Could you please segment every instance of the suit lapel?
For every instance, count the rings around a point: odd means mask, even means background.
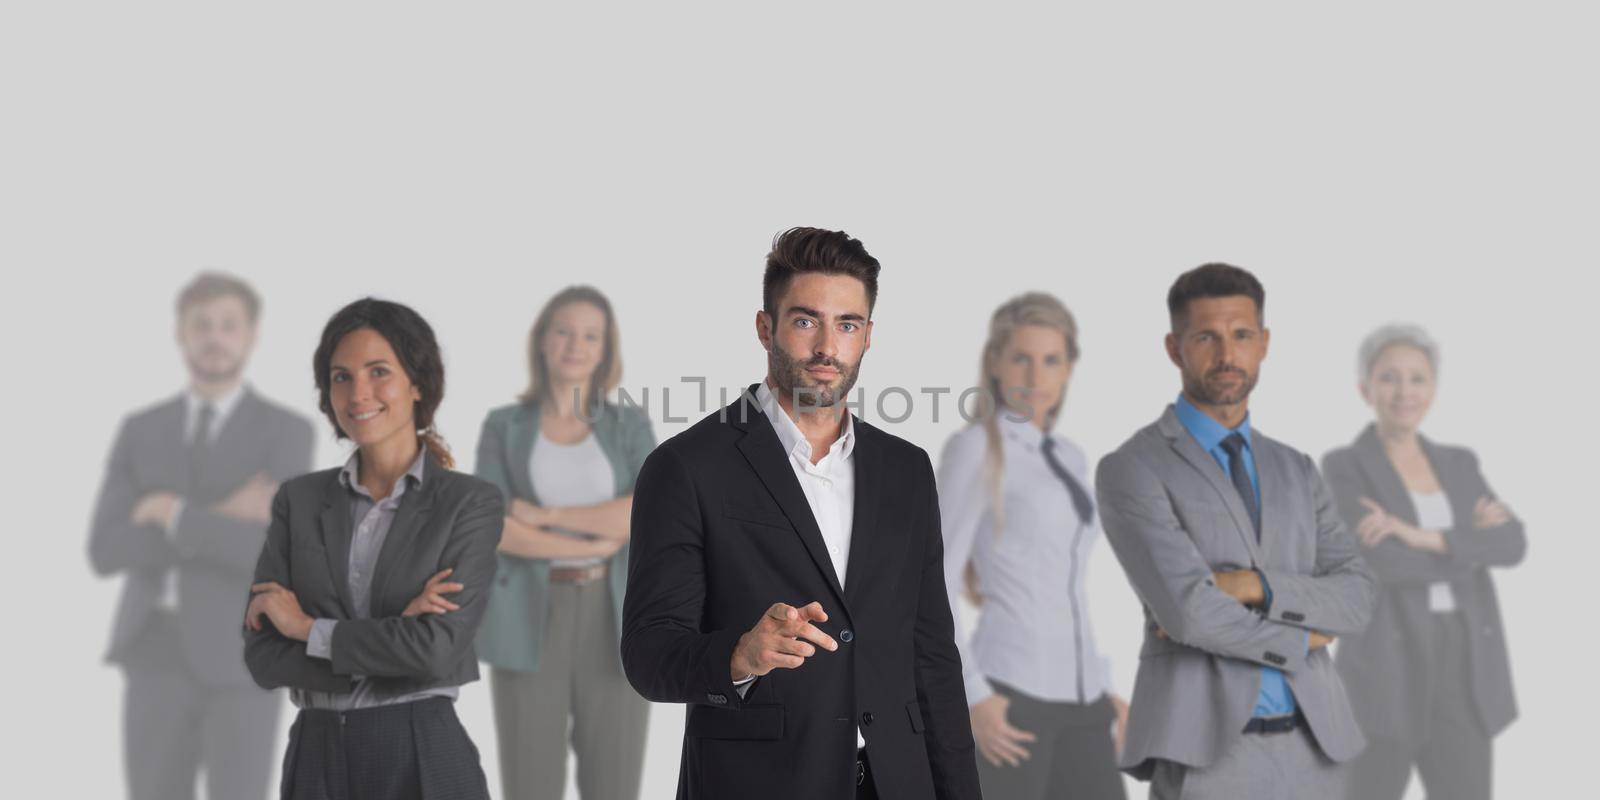
[[[1473,527],[1475,506],[1478,498],[1473,495],[1471,476],[1458,468],[1459,460],[1445,457],[1443,452],[1432,442],[1419,434],[1420,444],[1452,509],[1452,522],[1454,527]]]
[[[1253,561],[1259,561],[1261,555],[1256,538],[1254,525],[1242,499],[1222,467],[1196,443],[1170,406],[1160,420],[1160,427],[1175,451],[1207,480],[1227,508],[1234,522],[1238,535],[1250,554]]]
[[[754,404],[753,398],[743,396],[728,410],[727,417],[732,424],[743,429],[745,434],[738,442],[737,447],[790,522],[818,570],[822,572],[839,603],[845,603],[844,592],[840,585],[818,525],[774,429],[762,410]],[[752,407],[743,410],[737,406],[747,403]]]
[[[511,462],[507,465],[513,482],[514,496],[526,498],[537,504],[537,499],[531,483],[530,460],[540,423],[538,409],[528,403],[518,410],[507,429],[508,442],[505,450]]]
[[[1282,451],[1274,442],[1257,430],[1252,433],[1252,452],[1256,465],[1261,507],[1261,521],[1260,548],[1263,560],[1275,553],[1277,547],[1290,525],[1290,502],[1286,491],[1292,484]]]
[[[855,440],[851,457],[854,471],[854,498],[850,553],[846,574],[845,589],[847,606],[864,592],[868,583],[864,578],[878,567],[886,543],[876,529],[879,500],[884,494],[881,488],[881,454],[875,441],[867,434],[858,417],[852,420]]]
[[[1358,438],[1354,447],[1360,468],[1376,496],[1369,498],[1375,501],[1386,510],[1413,525],[1417,524],[1417,512],[1410,496],[1376,434],[1374,426],[1369,425]],[[1435,463],[1436,475],[1439,466]],[[1430,461],[1434,454],[1429,453]]]
[[[187,407],[186,395],[181,393],[178,397],[169,403],[159,416],[159,438],[156,444],[155,454],[161,458],[163,477],[170,480],[171,485],[160,487],[182,493],[190,482],[187,450],[188,446],[184,436]]]
[[[212,454],[227,453],[241,453],[247,451],[248,443],[244,440],[246,432],[250,430],[256,410],[256,401],[252,392],[247,388],[242,389],[242,394],[237,404],[228,416],[212,441],[211,450]],[[211,466],[216,466],[218,462],[214,454]]]
[[[429,519],[433,502],[434,490],[440,482],[439,472],[444,468],[428,454],[421,484],[408,490],[401,500],[379,554],[374,570],[374,581],[370,603],[371,608],[376,615],[386,585],[393,573],[395,565],[415,545],[419,532]]]
[[[325,504],[321,514],[321,531],[323,543],[335,589],[346,618],[353,617],[355,608],[349,587],[349,556],[352,536],[351,503],[348,492],[340,483],[336,472],[325,494]]]

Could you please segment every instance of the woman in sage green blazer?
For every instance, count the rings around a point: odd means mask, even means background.
[[[475,474],[497,485],[507,500],[499,569],[476,645],[479,658],[489,664],[504,797],[508,800],[557,800],[564,795],[568,741],[577,757],[577,789],[582,800],[633,800],[638,796],[649,705],[629,685],[620,667],[620,617],[627,570],[629,519],[635,475],[656,443],[648,417],[641,409],[606,401],[621,379],[618,327],[609,302],[595,289],[578,285],[559,292],[540,312],[529,337],[530,386],[519,403],[493,410],[486,418],[479,442]]]

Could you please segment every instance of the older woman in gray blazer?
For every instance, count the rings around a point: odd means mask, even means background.
[[[1374,331],[1360,346],[1359,389],[1376,416],[1350,446],[1333,450],[1324,457],[1324,474],[1349,525],[1359,533],[1365,556],[1383,585],[1380,603],[1366,632],[1345,637],[1335,659],[1370,745],[1355,762],[1348,786],[1351,800],[1400,799],[1415,766],[1430,797],[1489,798],[1491,789],[1492,739],[1517,716],[1506,644],[1491,568],[1513,566],[1522,560],[1527,546],[1523,525],[1490,489],[1471,450],[1434,443],[1420,434],[1420,426],[1434,400],[1439,358],[1436,344],[1420,327],[1393,324]]]
[[[564,793],[569,740],[577,760],[577,789],[583,800],[633,800],[639,792],[649,705],[631,688],[621,669],[619,646],[633,485],[639,468],[656,443],[645,412],[605,400],[621,378],[618,326],[609,301],[593,287],[575,286],[556,294],[540,312],[529,337],[530,385],[518,403],[493,410],[483,424],[475,473],[499,487],[507,503],[498,576],[476,647],[481,659],[491,665],[491,686],[499,746],[503,795],[508,800],[555,799]]]

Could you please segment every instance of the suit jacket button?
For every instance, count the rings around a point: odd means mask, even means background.
[[[861,718],[864,726],[868,726],[872,725],[875,718],[873,713],[869,711],[862,713]]]
[[[726,695],[719,693],[713,693],[708,695],[708,700],[712,703],[718,705],[725,705],[728,701]]]
[[[1291,622],[1303,622],[1305,618],[1304,614],[1298,612],[1286,611],[1282,615],[1284,620]]]
[[[840,632],[839,639],[845,643],[851,643],[855,638],[852,630],[846,629]]]

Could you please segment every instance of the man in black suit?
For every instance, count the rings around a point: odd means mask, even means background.
[[[621,648],[626,674],[635,688],[650,701],[688,703],[678,798],[858,798],[966,800],[980,798],[960,664],[943,578],[941,532],[933,470],[926,452],[847,413],[845,401],[869,345],[879,264],[858,241],[841,232],[796,227],[778,236],[767,259],[763,309],[756,314],[756,334],[768,354],[767,377],[727,407],[660,445],[643,465],[634,494],[631,558]]]
[[[197,773],[205,771],[208,798],[265,798],[274,754],[281,697],[255,687],[240,656],[238,641],[243,596],[263,544],[276,483],[311,468],[313,436],[311,422],[257,396],[241,379],[256,336],[260,301],[251,287],[231,276],[204,272],[178,295],[177,341],[189,372],[189,385],[181,395],[126,417],[118,433],[95,508],[89,544],[90,563],[99,575],[122,574],[125,580],[107,657],[125,671],[124,760],[129,798],[177,800],[195,797]]]

